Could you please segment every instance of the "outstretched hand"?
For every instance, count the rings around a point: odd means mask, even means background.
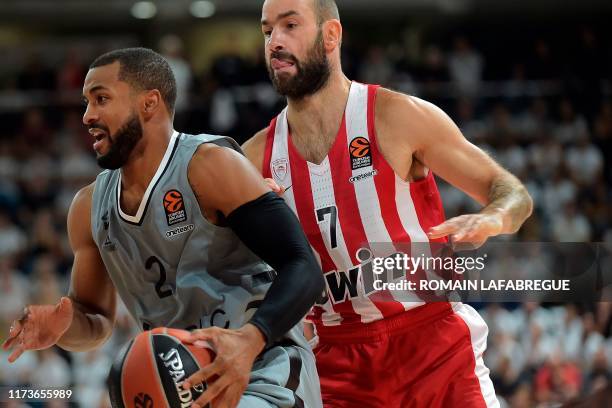
[[[503,229],[503,221],[500,215],[494,214],[481,213],[479,214],[473,214],[463,215],[452,218],[437,226],[431,228],[427,234],[430,239],[435,239],[450,236],[453,247],[462,247],[477,248],[483,245],[489,237],[499,235]]]
[[[48,348],[56,344],[62,336],[69,328],[73,319],[73,305],[71,300],[67,297],[62,297],[59,303],[55,305],[32,305],[25,308],[23,316],[19,319],[13,322],[10,329],[8,338],[2,346],[4,350],[13,350],[7,360],[11,363],[18,359],[24,351],[31,350],[40,350]]]

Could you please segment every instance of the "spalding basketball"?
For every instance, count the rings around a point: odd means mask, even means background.
[[[108,378],[108,386],[112,406],[118,408],[156,408],[160,407],[181,408],[189,407],[206,390],[206,384],[196,384],[188,390],[183,390],[182,385],[183,381],[213,360],[214,354],[209,350],[181,343],[190,333],[182,330],[162,328],[157,328],[142,333],[123,347],[111,368]]]

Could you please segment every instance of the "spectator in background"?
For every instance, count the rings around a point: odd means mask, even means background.
[[[487,126],[485,122],[475,117],[474,110],[474,104],[472,100],[465,98],[458,99],[456,108],[457,116],[456,121],[462,132],[469,141],[478,145],[482,148],[487,130]]]
[[[558,351],[553,354],[537,372],[535,379],[535,386],[536,400],[541,403],[550,402],[562,402],[577,396],[580,390],[582,381],[580,369],[574,363],[564,360],[562,354]]]
[[[7,257],[20,254],[26,249],[27,241],[25,232],[12,222],[9,214],[1,209],[0,210],[0,257]]]
[[[56,89],[56,77],[55,73],[44,65],[41,56],[36,54],[30,56],[23,70],[18,76],[17,85],[19,90],[30,91],[38,91],[43,90],[50,91]]]
[[[36,365],[36,370],[32,373],[31,380],[31,387],[40,389],[57,388],[67,389],[72,381],[70,368],[67,362],[61,357],[58,354],[55,347],[43,350],[35,351],[38,361]]]
[[[189,106],[190,93],[193,80],[192,71],[189,63],[184,56],[184,46],[181,38],[174,34],[170,34],[161,38],[159,45],[160,52],[167,60],[176,79],[177,95],[175,110],[175,126],[180,129],[181,123],[185,120],[184,116],[185,112]]]
[[[362,65],[358,75],[361,81],[364,83],[378,84],[382,86],[387,86],[390,84],[394,71],[392,64],[389,61],[384,49],[379,46],[373,46],[368,50],[366,58]]]
[[[593,186],[600,182],[603,168],[603,156],[600,150],[594,145],[590,141],[588,134],[582,133],[575,139],[575,143],[565,151],[565,161],[572,178],[578,185],[585,186]]]
[[[588,128],[586,120],[582,115],[578,115],[575,111],[572,103],[569,99],[565,98],[559,103],[560,122],[554,130],[554,135],[557,141],[565,145],[577,140],[584,136],[588,137]]]
[[[467,38],[463,36],[457,36],[453,42],[453,52],[450,54],[448,63],[450,76],[456,88],[462,96],[473,96],[477,94],[481,83],[484,66],[484,61],[480,53],[473,49]]]
[[[516,122],[516,126],[518,130],[522,135],[521,139],[525,142],[529,143],[543,134],[547,134],[552,128],[553,123],[549,115],[548,103],[543,98],[536,98],[531,103],[529,109],[520,115]]]
[[[15,267],[15,257],[5,254],[0,256],[0,328],[5,329],[4,325],[18,317],[22,313],[24,301],[28,301],[29,297],[29,282]]]
[[[559,77],[559,62],[554,57],[551,49],[549,43],[542,38],[536,39],[533,44],[533,52],[527,64],[527,75],[529,79],[543,80],[547,80]]]
[[[42,111],[36,108],[31,108],[25,112],[21,129],[20,128],[18,143],[21,143],[22,154],[27,156],[34,152],[45,153],[48,149],[53,140],[52,132]]]
[[[545,182],[543,192],[544,203],[543,201],[544,208],[547,214],[552,217],[556,216],[563,208],[566,204],[575,201],[577,194],[577,189],[574,183],[568,178],[567,173],[564,167],[559,167],[556,171],[552,179]]]
[[[558,242],[590,242],[591,240],[592,230],[588,220],[583,213],[579,212],[576,208],[576,204],[572,201],[565,204],[563,212],[553,218],[553,239]]]
[[[601,152],[602,152],[604,161],[604,175],[608,185],[612,185],[612,102],[608,101],[604,101],[601,105],[600,109],[594,121],[594,142]]]
[[[529,163],[534,172],[533,175],[541,180],[549,180],[557,173],[563,158],[563,149],[560,143],[555,140],[549,133],[540,133],[533,141],[527,149]]]
[[[59,69],[57,73],[57,77],[56,81],[58,86],[58,90],[62,92],[79,91],[79,96],[86,73],[86,69],[80,59],[82,56],[82,50],[74,48],[67,52],[63,64]]]

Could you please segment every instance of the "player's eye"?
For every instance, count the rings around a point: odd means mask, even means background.
[[[100,96],[97,96],[96,101],[100,104],[102,104],[108,101],[108,97],[102,95],[98,95]]]
[[[288,23],[287,26],[289,29],[293,29],[297,27],[297,24],[295,23]]]

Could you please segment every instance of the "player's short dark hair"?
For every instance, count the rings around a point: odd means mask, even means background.
[[[111,51],[100,56],[94,60],[89,69],[112,64],[117,61],[120,63],[118,79],[127,83],[136,89],[141,90],[150,90],[157,89],[160,93],[167,107],[168,111],[173,114],[177,95],[176,81],[170,66],[164,57],[152,50],[147,48],[137,47],[135,48],[126,48]]]
[[[317,17],[318,23],[320,25],[331,19],[340,19],[338,8],[336,2],[333,0],[313,0],[314,4],[314,10]]]

